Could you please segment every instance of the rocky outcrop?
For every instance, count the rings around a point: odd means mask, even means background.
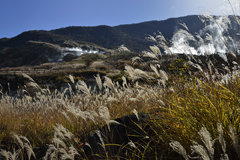
[[[91,147],[87,146],[86,147],[88,157],[92,160],[104,158],[105,157],[107,152],[109,157],[117,157],[120,159],[124,159],[124,156],[126,159],[126,155],[128,151],[123,146],[127,145],[132,142],[134,142],[132,143],[138,142],[140,145],[146,137],[145,133],[150,131],[150,126],[149,128],[148,122],[150,118],[147,114],[139,114],[139,120],[134,114],[119,118],[114,120],[120,124],[112,123],[110,125],[110,131],[106,125],[95,132],[89,134],[88,139],[89,143]]]
[[[78,57],[73,54],[67,54],[67,55],[63,57],[63,61],[67,62],[71,61],[76,58]]]

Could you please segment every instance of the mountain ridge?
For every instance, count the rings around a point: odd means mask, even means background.
[[[36,40],[32,38],[38,36],[43,35],[48,36],[53,36],[57,37],[61,39],[64,39],[65,37],[75,39],[73,40],[78,40],[82,37],[81,41],[85,41],[89,42],[87,40],[94,41],[88,37],[87,36],[87,35],[92,34],[98,35],[100,36],[99,31],[106,33],[105,32],[107,31],[112,33],[108,36],[111,36],[117,32],[117,35],[119,35],[123,37],[138,38],[144,38],[147,34],[152,34],[158,30],[161,31],[163,30],[163,34],[167,32],[169,33],[165,35],[163,35],[169,37],[172,36],[174,28],[178,25],[178,21],[182,21],[186,23],[187,25],[191,25],[192,24],[188,22],[194,19],[194,23],[198,23],[196,24],[199,25],[203,26],[203,24],[198,22],[200,22],[197,15],[189,15],[191,16],[187,16],[175,18],[171,18],[164,20],[156,20],[141,22],[140,23],[126,24],[114,26],[113,27],[105,25],[91,26],[93,27],[87,26],[74,26],[64,27],[47,31],[48,30],[32,30],[23,32],[16,36],[11,38],[1,38],[0,40],[0,44],[2,41],[6,42],[10,41],[10,43],[16,43],[17,38],[21,38],[22,41],[27,41],[23,39],[28,37],[28,40]],[[31,38],[29,35],[29,33],[35,33]],[[41,41],[47,41],[40,37],[39,37]],[[76,32],[80,33],[74,35],[72,34]],[[168,24],[167,29],[165,28],[166,24]],[[61,38],[59,36],[65,36]],[[36,35],[36,33],[37,32],[39,35]],[[122,44],[118,44],[117,46],[121,45]],[[193,27],[188,27],[191,28],[195,28]]]
[[[151,35],[155,32],[160,31],[164,35],[166,39],[170,39],[176,30],[179,22],[184,22],[188,26],[190,31],[193,33],[197,32],[205,26],[200,20],[197,15],[192,15],[188,16],[175,18],[170,18],[166,20],[157,21],[157,20],[143,22],[139,23],[129,24],[120,25],[111,27],[111,26],[102,25],[90,27],[78,26],[71,26],[52,30],[48,31],[42,30],[36,30],[26,31],[12,38],[0,38],[0,68],[5,67],[14,67],[13,63],[10,65],[7,64],[8,61],[14,61],[14,59],[23,59],[31,57],[33,60],[35,56],[41,54],[37,52],[34,47],[30,47],[28,42],[32,41],[49,43],[61,47],[65,46],[66,42],[71,41],[77,45],[69,45],[69,47],[74,47],[79,46],[83,44],[97,45],[104,48],[111,49],[117,49],[120,45],[124,45],[132,51],[136,52],[140,52],[148,49],[150,45],[153,45],[153,42],[150,42],[145,38],[149,35]],[[48,54],[56,54],[57,50],[53,52],[51,48],[51,52],[45,54],[50,57],[52,56]],[[31,65],[28,63],[21,63],[19,62],[17,66],[26,65]],[[39,62],[32,65],[36,65],[44,62]],[[26,45],[27,46],[33,50],[26,49]],[[46,51],[48,50],[47,46],[44,46]],[[36,46],[37,44],[30,43]]]

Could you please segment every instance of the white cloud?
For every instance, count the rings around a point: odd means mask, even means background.
[[[187,0],[185,1],[186,7],[185,9],[188,8],[188,10],[195,13],[195,14],[199,14],[210,13],[214,15],[221,15],[224,13],[228,14],[232,14],[233,13],[229,3],[228,4],[228,0]],[[229,0],[231,3],[234,10],[238,11],[239,3],[239,1],[237,0]]]

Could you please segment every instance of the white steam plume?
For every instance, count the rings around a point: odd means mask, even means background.
[[[201,55],[219,53],[236,52],[240,46],[239,42],[233,39],[232,37],[236,36],[237,30],[236,24],[229,24],[230,20],[228,16],[212,17],[214,16],[204,16],[199,18],[204,21],[208,20],[208,25],[207,25],[195,35],[192,35],[186,30],[179,29],[173,36],[171,40],[172,44],[173,45],[169,48],[171,52],[176,54],[179,53],[192,54],[197,55]],[[233,27],[232,32],[233,30],[234,35],[230,35],[228,30],[232,28],[233,25]],[[165,53],[169,53],[166,50]]]
[[[60,62],[64,59],[62,58],[68,54],[71,54],[76,56],[77,57],[81,56],[82,54],[95,53],[105,53],[104,51],[100,51],[99,49],[91,47],[92,46],[87,46],[87,49],[83,49],[79,47],[75,47],[71,48],[66,47],[62,48],[64,47],[59,48],[60,55],[58,55],[53,58],[48,58],[50,62],[51,60],[51,62],[54,61]]]

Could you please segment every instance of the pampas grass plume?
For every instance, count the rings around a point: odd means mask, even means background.
[[[72,75],[69,75],[70,82],[71,81],[74,85],[75,80],[74,82],[74,79]]]
[[[181,142],[175,141],[171,141],[169,144],[172,149],[183,156],[185,159],[185,160],[189,160],[188,156],[185,149],[184,148],[180,143]]]

